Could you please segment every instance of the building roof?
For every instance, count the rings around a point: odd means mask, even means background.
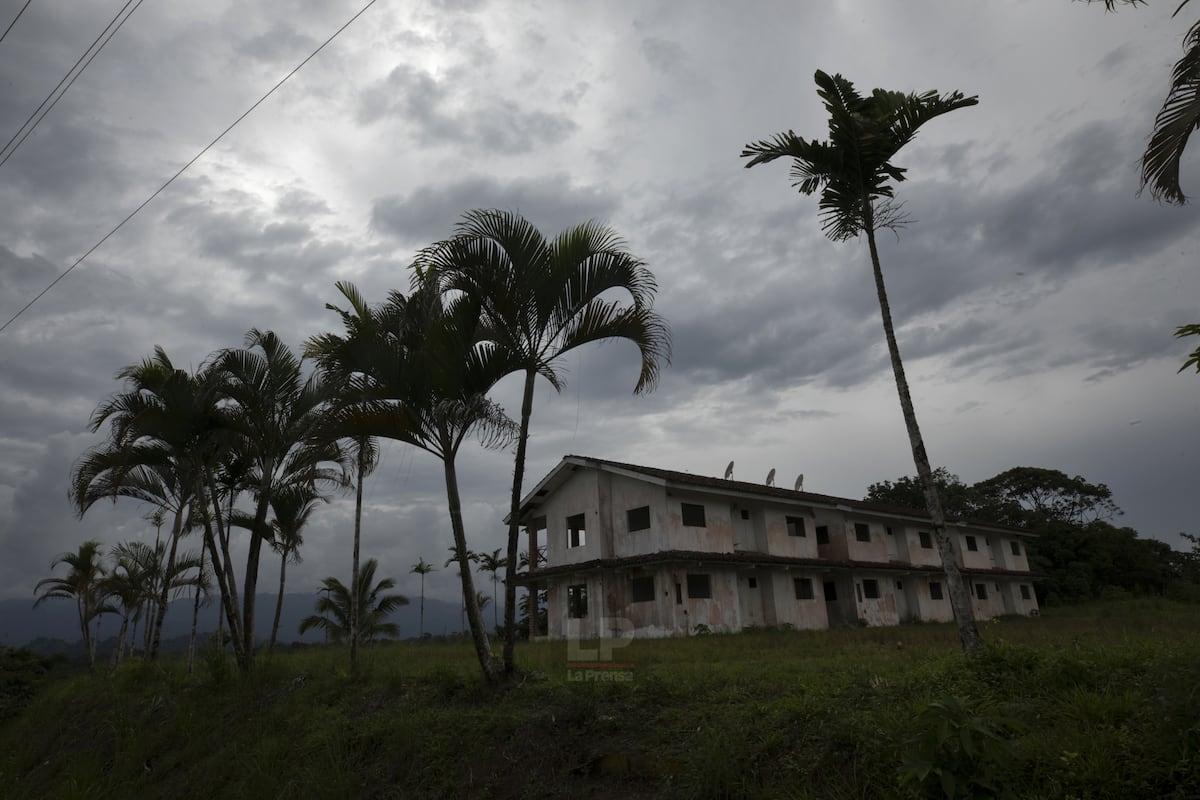
[[[521,517],[523,521],[535,517],[542,500],[566,481],[573,472],[580,468],[590,468],[620,474],[674,488],[693,488],[732,496],[766,498],[802,505],[850,510],[908,519],[919,522],[930,522],[930,516],[926,510],[794,490],[778,487],[631,464],[578,455],[567,455],[526,495],[521,504]],[[1034,533],[981,520],[947,516],[946,521],[954,524],[999,531],[1019,536],[1032,537]]]

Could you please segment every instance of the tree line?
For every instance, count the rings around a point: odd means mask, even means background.
[[[280,598],[288,561],[299,553],[305,523],[332,491],[355,491],[351,584],[328,583],[323,629],[346,627],[352,670],[355,664],[370,595],[360,583],[376,568],[360,566],[362,491],[376,461],[381,437],[407,443],[442,461],[453,556],[459,568],[463,610],[480,668],[489,683],[515,671],[513,648],[517,634],[514,572],[518,567],[519,509],[535,385],[539,375],[559,391],[565,383],[558,366],[563,355],[585,344],[621,338],[637,346],[642,364],[633,392],[650,391],[670,356],[670,329],[652,307],[657,288],[653,275],[610,228],[590,221],[548,239],[518,213],[479,209],[465,214],[451,237],[421,250],[413,263],[408,294],[393,289],[381,303],[370,304],[351,283],[337,283],[343,305],[326,304],[340,319],[342,330],[312,336],[297,354],[273,331],[250,329],[242,347],[215,351],[193,372],[177,367],[162,347],[116,374],[123,387],[95,408],[89,428],[108,431],[103,443],[86,451],[72,469],[69,497],[81,517],[97,502],[125,497],[147,504],[171,521],[163,544],[163,574],[179,573],[182,565],[212,577],[236,662],[245,671],[255,660],[254,608],[264,544],[281,555]],[[487,554],[495,590],[498,569],[505,569],[504,623],[492,620],[504,643],[502,659],[493,657],[471,568],[479,558],[468,546],[456,467],[459,450],[469,437],[492,449],[516,445],[506,555]],[[69,575],[39,583],[40,598],[74,596],[84,622],[112,608],[107,599],[68,587],[99,568],[100,544],[92,542],[56,561],[68,564]],[[171,585],[164,580],[154,585],[145,623],[148,658],[156,658]],[[511,419],[488,395],[499,380],[515,372],[524,376],[520,421]],[[199,558],[180,550],[184,537],[195,530],[201,541]],[[246,538],[245,559],[235,561],[231,545],[236,530]],[[413,569],[423,581],[430,569],[423,559]]]

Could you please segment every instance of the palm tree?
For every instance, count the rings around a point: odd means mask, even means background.
[[[135,625],[156,595],[156,582],[161,562],[160,555],[165,555],[161,543],[154,547],[138,540],[117,544],[109,554],[114,558],[114,567],[105,577],[106,591],[119,605],[122,620],[114,650],[110,662],[110,669],[118,668],[124,657],[126,636],[131,620]]]
[[[1153,198],[1172,204],[1183,205],[1188,200],[1180,185],[1180,163],[1191,134],[1200,124],[1200,20],[1189,28],[1183,39],[1184,52],[1173,68],[1170,87],[1156,118],[1142,161],[1141,183],[1143,188],[1149,187]],[[1118,0],[1102,0],[1108,12],[1115,10]],[[1177,15],[1191,0],[1181,0],[1172,16]],[[1134,5],[1144,4],[1144,0],[1120,0],[1123,4]]]
[[[79,624],[89,668],[94,667],[96,639],[91,628],[92,621],[97,619],[103,614],[117,610],[108,602],[108,585],[105,581],[107,571],[101,551],[102,544],[94,539],[83,543],[76,552],[63,553],[51,562],[52,570],[60,564],[66,564],[69,570],[64,578],[49,577],[39,581],[35,588],[36,599],[34,609],[49,598],[66,598],[76,600]]]
[[[468,549],[465,556],[460,556],[460,551],[457,545],[448,548],[451,554],[449,558],[444,562],[444,568],[449,568],[452,564],[458,566],[461,571],[465,566],[469,573],[471,563],[478,563],[480,558],[479,554]],[[460,630],[465,637],[468,629],[466,622],[466,595],[460,598]],[[480,594],[476,592],[476,600]]]
[[[121,370],[116,377],[125,381],[124,389],[96,407],[89,425],[94,432],[109,424],[109,440],[85,453],[73,468],[69,495],[80,517],[98,500],[131,497],[173,514],[166,571],[173,571],[186,510],[202,485],[204,465],[212,455],[222,422],[211,385],[203,376],[176,369],[162,347],[156,347],[151,357]],[[156,657],[168,603],[166,582],[159,585],[158,608],[154,618],[148,657]]]
[[[498,571],[504,568],[507,562],[505,558],[500,557],[501,549],[496,549],[491,554],[485,553],[479,555],[479,568],[483,571],[491,573],[493,585],[493,597],[499,597],[497,590]],[[497,614],[498,610],[497,606],[493,603],[494,632],[499,634],[498,619]]]
[[[479,335],[479,309],[467,298],[459,297],[446,304],[433,284],[423,284],[408,298],[394,291],[380,311],[382,332],[369,374],[354,377],[361,401],[333,409],[331,427],[342,436],[381,436],[404,441],[441,459],[452,533],[460,558],[460,577],[467,618],[477,658],[489,684],[498,678],[476,597],[472,574],[466,559],[467,548],[455,459],[466,436],[475,434],[484,446],[502,447],[512,440],[515,425],[486,394],[501,377],[511,371],[502,351],[481,342]]]
[[[411,572],[420,575],[420,611],[419,636],[420,640],[424,640],[424,629],[423,625],[424,603],[425,595],[424,588],[425,576],[436,569],[433,565],[420,558],[417,564],[412,565]]]
[[[246,334],[245,349],[226,350],[217,356],[215,367],[222,379],[222,395],[233,404],[230,410],[231,427],[240,437],[239,447],[250,463],[249,487],[255,499],[255,511],[249,537],[242,593],[241,666],[248,669],[254,654],[254,613],[261,549],[270,529],[266,522],[272,496],[290,484],[322,484],[345,485],[340,473],[324,465],[341,462],[342,454],[336,443],[314,436],[330,393],[316,373],[304,380],[301,360],[272,332],[253,329]]]
[[[877,228],[899,225],[898,208],[890,203],[894,195],[891,181],[903,181],[905,171],[890,161],[925,122],[956,109],[977,104],[978,100],[955,92],[943,97],[933,90],[919,95],[877,89],[868,97],[861,97],[846,78],[817,71],[814,77],[829,116],[829,141],[807,140],[790,131],[770,139],[748,144],[740,155],[749,158],[747,168],[783,157],[792,158],[791,175],[800,191],[808,195],[820,191],[819,205],[823,230],[833,242],[866,235],[887,344],[912,451],[946,575],[946,581],[963,648],[969,655],[977,652],[983,644],[974,621],[970,597],[960,573],[954,548],[945,530],[944,514],[923,439],[918,425],[895,334],[875,238]]]
[[[384,595],[386,591],[395,587],[395,581],[391,578],[382,579],[372,587],[378,564],[375,559],[369,559],[362,566],[360,577],[360,595],[356,607],[364,610],[357,631],[361,643],[367,643],[381,636],[399,637],[399,629],[396,623],[386,621],[387,616],[398,608],[408,604],[408,598],[398,594]],[[351,612],[352,602],[349,589],[333,576],[322,580],[324,595],[317,600],[316,613],[304,619],[298,628],[301,634],[315,628],[325,631],[329,639],[338,643],[351,636]]]
[[[340,314],[346,332],[345,336],[327,333],[311,337],[305,344],[305,357],[314,359],[327,384],[340,388],[331,399],[332,404],[352,404],[363,399],[361,392],[356,392],[355,387],[361,388],[364,384],[351,379],[370,374],[382,335],[380,315],[368,305],[357,288],[348,282],[339,282],[335,285],[349,303],[352,311],[347,311],[328,303],[326,308]],[[351,438],[351,456],[356,466],[354,536],[353,541],[351,599],[356,603],[359,575],[363,488],[364,479],[373,470],[378,458],[377,439],[369,435]],[[352,673],[357,667],[357,636],[351,635],[350,658]],[[352,629],[357,625],[358,610],[355,606],[351,615]]]
[[[651,390],[658,379],[660,362],[671,360],[669,327],[652,309],[656,286],[652,273],[628,249],[612,229],[592,221],[570,228],[549,241],[521,215],[497,210],[473,210],[457,225],[454,237],[424,250],[417,259],[417,280],[436,280],[443,291],[466,293],[480,308],[488,338],[514,362],[513,371],[525,373],[508,520],[504,665],[507,673],[514,671],[515,574],[518,557],[521,497],[535,382],[539,373],[559,392],[565,383],[558,366],[565,354],[586,343],[624,338],[640,348],[641,369],[634,393]],[[629,297],[628,305],[608,298],[609,290],[620,291]]]
[[[271,499],[271,506],[275,516],[272,525],[274,535],[272,546],[281,557],[280,582],[268,651],[273,651],[276,641],[281,617],[286,577],[286,565],[289,560],[299,563],[299,550],[303,543],[303,529],[309,521],[318,503],[328,501],[326,497],[322,496],[310,485],[297,484],[288,486],[274,493]]]

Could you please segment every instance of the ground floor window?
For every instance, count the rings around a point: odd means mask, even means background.
[[[588,612],[587,591],[586,584],[576,584],[567,587],[567,598],[568,616],[571,618],[581,619],[586,617]]]
[[[1020,585],[1020,592],[1022,599],[1026,600],[1030,600],[1031,596],[1030,587],[1026,585]]]
[[[707,574],[687,574],[687,594],[690,599],[708,599],[712,597],[711,584],[711,576]]]
[[[981,583],[977,583],[975,586],[977,599],[982,600],[986,600],[988,597],[987,589],[986,588],[986,584]]]
[[[811,600],[815,598],[814,588],[812,579],[808,578],[794,578],[794,584],[795,598],[798,600]]]
[[[874,579],[864,579],[862,582],[863,593],[865,598],[870,599],[878,599],[880,596],[878,581]]]
[[[647,576],[643,577],[636,577],[631,579],[631,598],[632,602],[644,602],[653,601],[655,597],[654,580],[653,576]]]
[[[931,600],[943,600],[943,591],[940,582],[936,581],[929,581],[929,592]]]

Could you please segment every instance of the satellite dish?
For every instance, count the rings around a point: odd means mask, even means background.
[[[774,486],[775,482],[775,478],[776,472],[775,468],[771,468],[766,478],[765,482],[767,486]]]
[[[735,461],[731,460],[725,469],[724,478],[728,480],[732,477],[733,473],[734,466],[734,462]]]
[[[794,491],[803,491],[804,474],[800,473],[797,478],[794,485]]]

